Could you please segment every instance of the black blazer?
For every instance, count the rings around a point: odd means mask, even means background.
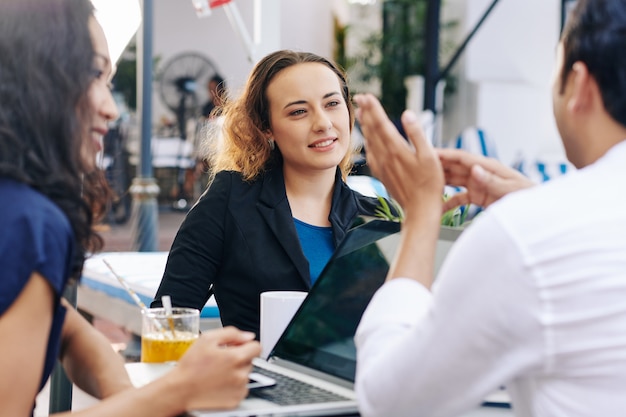
[[[170,295],[174,306],[202,309],[210,296],[209,290],[212,284],[223,325],[230,325],[259,334],[260,310],[260,293],[272,290],[293,290],[308,291],[311,286],[308,262],[301,247],[286,194],[282,169],[278,166],[267,171],[254,182],[244,182],[239,172],[225,171],[219,172],[212,183],[187,215],[176,236],[169,254],[164,275],[151,306],[160,306],[161,295]],[[331,211],[329,217],[336,247],[359,215],[373,215],[378,203],[377,199],[363,196],[349,188],[344,182],[338,168],[332,199]]]

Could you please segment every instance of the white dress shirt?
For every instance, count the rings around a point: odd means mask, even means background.
[[[400,277],[389,281],[375,294],[362,319],[355,338],[358,351],[356,390],[362,416],[455,416],[478,405],[487,394],[505,384],[512,398],[515,414],[519,416],[625,416],[626,409],[626,142],[621,142],[594,164],[542,185],[510,195],[490,207],[464,232],[448,254],[431,292],[414,280]]]

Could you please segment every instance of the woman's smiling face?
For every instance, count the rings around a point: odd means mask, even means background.
[[[94,77],[87,92],[87,97],[90,117],[88,129],[89,142],[85,144],[84,157],[90,164],[95,163],[95,153],[101,151],[103,146],[102,141],[108,130],[108,126],[109,122],[116,119],[119,115],[117,108],[110,89],[110,81],[113,75],[113,69],[109,54],[108,45],[103,30],[94,17],[90,17],[89,25],[95,56],[94,54],[93,71]]]
[[[266,93],[270,109],[270,128],[269,137],[274,140],[282,155],[285,168],[303,172],[309,172],[325,170],[335,170],[348,151],[350,144],[350,118],[347,105],[343,96],[339,78],[330,68],[320,63],[299,63],[283,70],[275,76],[268,86]]]

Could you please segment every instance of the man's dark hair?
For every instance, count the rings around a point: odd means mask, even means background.
[[[604,105],[610,116],[623,126],[626,126],[626,0],[578,0],[567,21],[562,37],[562,41],[564,49],[564,62],[561,77],[561,89],[563,89],[567,78],[571,71],[574,64],[579,61],[586,65],[591,75],[596,81],[599,87]]]

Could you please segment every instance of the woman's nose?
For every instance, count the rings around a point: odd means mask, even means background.
[[[109,121],[116,120],[119,116],[119,111],[117,107],[116,103],[110,90],[107,89],[101,109],[101,113],[103,117],[104,117]]]
[[[331,120],[325,112],[321,111],[317,113],[315,121],[314,127],[316,131],[325,131],[331,128],[332,126],[332,122]]]

